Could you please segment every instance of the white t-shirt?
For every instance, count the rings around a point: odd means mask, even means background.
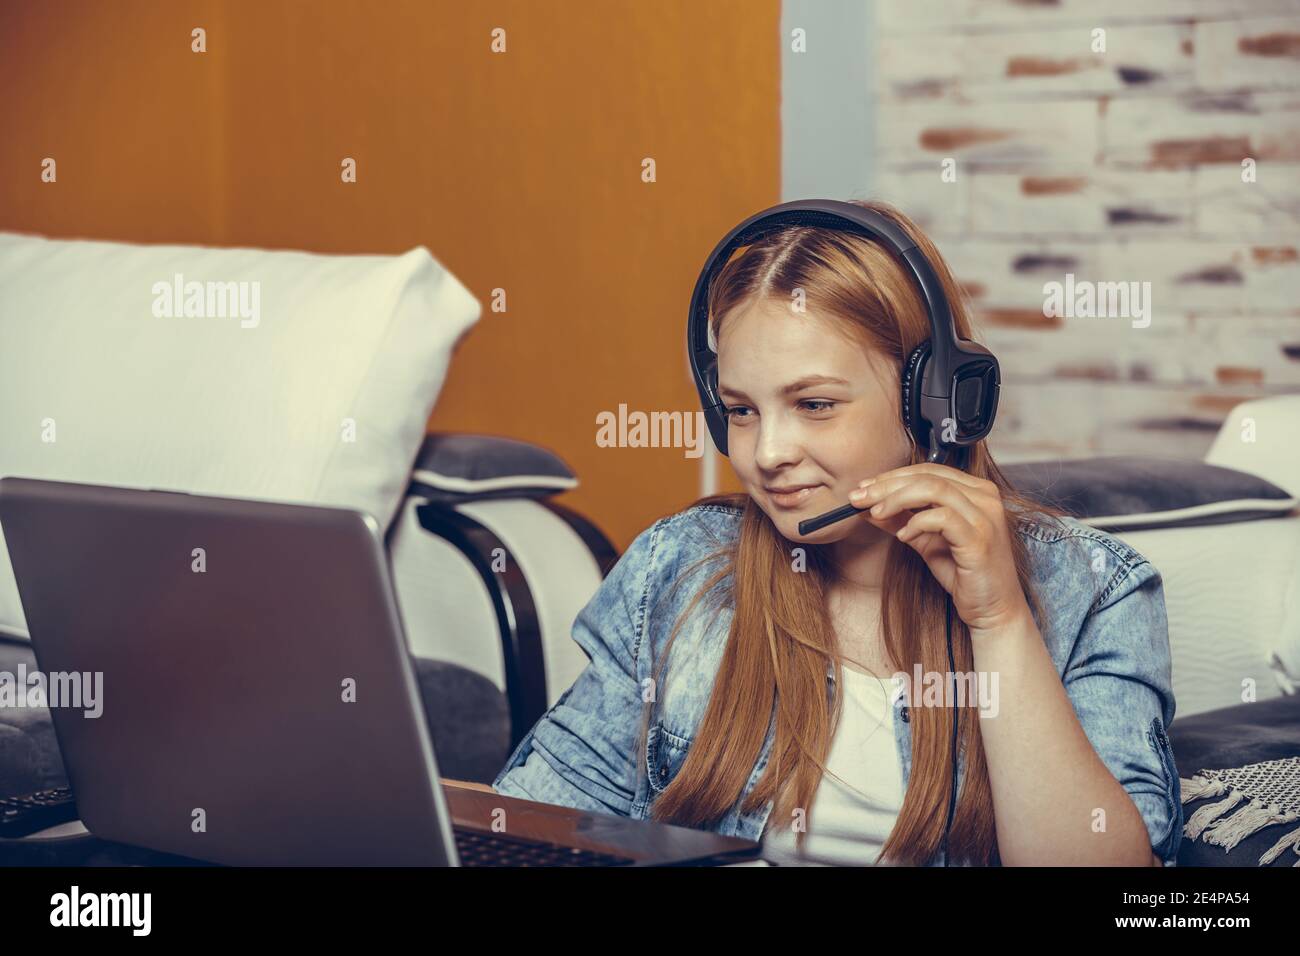
[[[821,862],[854,865],[873,865],[895,822],[903,799],[903,784],[893,724],[893,712],[888,683],[868,673],[844,665],[844,707],[826,763],[830,772],[822,777],[809,812],[803,852],[816,859],[801,860],[796,853],[795,838],[788,821],[769,821],[762,857],[775,865],[795,865]]]

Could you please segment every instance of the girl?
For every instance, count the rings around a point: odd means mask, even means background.
[[[729,458],[746,493],[708,497],[642,531],[575,621],[574,636],[592,660],[584,672],[520,743],[493,784],[498,793],[765,840],[765,857],[790,861],[801,848],[823,857],[918,865],[1009,864],[1161,865],[1175,859],[1182,825],[1177,773],[1164,731],[1174,713],[1163,591],[1156,569],[1123,542],[1015,494],[980,441],[962,469],[928,463],[901,422],[900,375],[905,356],[930,334],[926,313],[912,281],[890,253],[864,237],[810,226],[790,226],[737,251],[709,290],[709,324],[728,421]],[[970,338],[970,321],[957,286],[934,245],[902,214],[882,203],[859,202],[891,218],[918,242],[945,286],[958,336]],[[797,524],[849,501],[862,515],[800,536]],[[949,664],[946,625],[951,623],[953,663]]]

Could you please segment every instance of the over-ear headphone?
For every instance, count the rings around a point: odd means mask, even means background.
[[[903,423],[920,448],[928,448],[927,461],[964,467],[964,449],[985,437],[993,426],[1000,388],[1000,371],[997,359],[985,346],[957,336],[950,305],[933,267],[916,244],[898,225],[876,211],[843,201],[816,199],[787,202],[757,213],[736,226],[717,244],[705,263],[693,291],[688,322],[688,351],[691,367],[713,441],[721,454],[727,455],[728,420],[718,394],[717,353],[709,346],[708,293],[713,280],[735,250],[789,225],[806,225],[856,233],[883,245],[903,263],[917,285],[928,314],[931,336],[911,350],[901,372],[901,411]],[[943,840],[944,867],[949,864],[948,843],[957,797],[957,711],[953,704],[950,763],[952,777]],[[799,523],[800,534],[807,534],[829,524],[861,513],[850,504]],[[953,604],[949,595],[946,601],[946,634],[950,676],[955,680],[952,634]]]
[[[984,346],[957,336],[949,303],[935,271],[918,246],[897,224],[878,212],[845,201],[816,199],[783,203],[757,213],[737,225],[717,244],[705,263],[693,290],[688,323],[688,351],[691,367],[712,438],[721,455],[728,455],[728,420],[718,394],[717,355],[709,345],[708,294],[713,280],[735,250],[789,225],[814,226],[859,234],[880,244],[900,260],[915,281],[928,313],[931,336],[911,351],[902,370],[902,421],[920,448],[928,449],[927,460],[945,465],[962,456],[959,451],[987,436],[996,416],[1001,374],[996,357]]]

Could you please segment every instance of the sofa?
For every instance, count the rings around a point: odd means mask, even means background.
[[[392,576],[441,771],[446,777],[489,783],[523,735],[574,681],[587,662],[569,628],[619,555],[594,523],[552,499],[578,483],[564,462],[544,448],[502,437],[424,432],[456,345],[479,319],[479,303],[427,250],[371,257],[67,241],[0,233],[0,392],[0,474],[340,505],[368,511],[384,526]],[[1162,570],[1179,711],[1168,732],[1181,775],[1300,755],[1300,451],[1300,395],[1243,403],[1229,416],[1204,461],[1128,457],[1017,463],[1003,468],[1015,486],[1125,540]],[[36,710],[0,711],[0,797],[66,784],[49,714]],[[0,546],[0,671],[34,662],[4,549]],[[121,862],[129,851],[82,842],[60,848],[0,848],[0,862]],[[1254,866],[1270,834],[1261,831],[1228,851],[1185,839],[1179,863]],[[227,315],[213,309],[207,280],[221,280]]]

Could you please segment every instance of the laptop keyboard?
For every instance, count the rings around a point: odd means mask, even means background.
[[[530,840],[497,833],[458,828],[453,829],[461,864],[468,867],[496,867],[615,866],[631,864],[636,861],[631,858],[541,841]]]

